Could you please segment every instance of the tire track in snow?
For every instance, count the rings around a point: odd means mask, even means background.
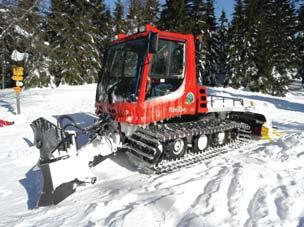
[[[150,215],[152,210],[154,210],[156,205],[173,196],[173,193],[167,190],[155,191],[151,191],[148,195],[144,184],[148,176],[138,174],[123,178],[124,179],[118,179],[99,184],[98,187],[94,186],[80,191],[76,198],[76,195],[71,198],[75,201],[69,201],[69,205],[73,204],[77,201],[77,206],[81,209],[81,204],[86,201],[90,201],[94,200],[97,204],[97,206],[91,205],[84,211],[85,215],[82,219],[85,219],[87,224],[90,220],[90,225],[93,224],[105,226],[143,226],[135,221],[135,217],[139,217],[142,216],[140,220],[146,223],[160,223],[162,216],[158,213],[154,212],[153,215]]]
[[[284,185],[277,187],[277,191],[276,193],[277,195],[275,200],[274,201],[276,207],[276,211],[278,216],[281,220],[285,220],[287,218],[289,211],[289,201],[288,196],[289,198],[287,187]]]
[[[280,221],[288,226],[295,226],[301,222],[301,217],[303,217],[304,211],[303,207],[304,193],[304,182],[303,184],[304,174],[301,172],[295,171],[293,168],[289,171],[282,171],[278,176],[278,186],[272,190],[274,198],[273,201],[275,205],[277,215]],[[299,217],[299,221],[295,220]]]
[[[236,159],[232,165],[233,169],[232,174],[233,172],[227,192],[227,204],[229,215],[229,220],[230,226],[237,227],[244,225],[244,224],[248,218],[248,207],[255,195],[261,185],[261,180],[263,183],[264,178],[259,170],[261,166],[263,170],[263,162],[258,161],[249,166],[245,161],[248,161],[246,157],[243,159]]]
[[[106,226],[123,226],[123,223],[126,216],[133,210],[137,203],[138,202],[134,202],[129,204],[128,204],[124,207],[120,209],[114,211],[107,216],[104,222],[105,227]]]
[[[203,193],[205,198],[204,199],[204,204],[207,209],[210,205],[210,200],[214,194],[218,192],[220,188],[220,186],[223,180],[223,176],[224,177],[228,174],[229,170],[226,166],[223,166],[218,173],[212,180],[207,183],[204,189]]]
[[[228,205],[228,211],[230,212],[232,220],[232,226],[240,226],[239,219],[235,218],[238,216],[240,209],[239,205],[240,201],[240,197],[241,198],[243,193],[243,189],[241,185],[240,179],[241,171],[241,167],[242,169],[241,163],[237,163],[233,165],[234,169],[233,170],[233,176],[231,180],[230,185],[228,189],[227,198],[228,196],[228,202],[227,207]]]
[[[196,198],[188,209],[188,213],[186,213],[177,226],[205,226],[209,215],[211,219],[218,216],[213,214],[215,212],[220,214],[222,210],[215,208],[220,206],[216,203],[222,203],[221,199],[222,197],[221,193],[219,193],[224,179],[229,173],[229,168],[226,166],[222,166],[212,178],[211,180],[207,181],[202,192],[198,194]],[[214,198],[218,196],[221,198]],[[219,220],[213,220],[215,222]]]
[[[304,174],[295,169],[285,168],[281,170],[272,169],[269,167],[267,168],[261,168],[260,173],[265,172],[266,178],[257,183],[257,189],[249,204],[247,210],[249,216],[243,227],[262,226],[284,226],[282,227],[297,226],[301,221],[301,217],[303,217],[304,211],[302,203],[304,199],[304,183],[301,182],[304,178]]]
[[[244,223],[244,227],[247,227],[258,226],[258,222],[262,221],[260,220],[262,219],[269,215],[269,211],[267,205],[266,199],[267,197],[267,193],[265,189],[265,188],[262,187],[258,189],[249,203],[247,210],[249,215],[249,217],[245,224]]]
[[[108,198],[109,200],[103,203],[98,203],[97,207],[90,212],[85,218],[93,223],[104,226],[142,226],[142,223],[145,223],[145,226],[159,226],[158,224],[162,222],[164,218],[163,218],[159,209],[157,209],[155,205],[161,200],[170,197],[170,194],[166,194],[164,195],[156,193],[149,195],[144,195],[140,189],[132,189],[125,193],[124,192],[125,196],[116,197],[113,199]]]

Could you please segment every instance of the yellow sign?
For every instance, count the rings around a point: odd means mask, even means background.
[[[13,87],[13,88],[16,93],[20,93],[22,90],[22,88],[20,87]]]
[[[13,77],[12,75],[12,79],[16,81],[20,81],[23,80],[23,76],[18,76],[14,75]]]
[[[24,68],[22,67],[13,66],[13,76],[23,76],[23,74]]]

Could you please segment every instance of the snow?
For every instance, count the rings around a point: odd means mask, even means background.
[[[14,25],[16,26],[13,28],[15,28],[15,32],[27,38],[28,38],[32,35],[18,25]]]
[[[28,57],[28,54],[26,53],[22,53],[16,50],[14,50],[11,55],[11,59],[14,61],[22,61]]]
[[[287,96],[283,98],[229,88],[208,88],[208,94],[243,98],[263,106],[273,119],[273,125],[280,131],[284,133],[283,137],[269,141],[258,141],[242,150],[237,150],[220,157],[170,173],[158,175],[149,175],[138,170],[122,152],[93,169],[99,180],[96,184],[78,188],[75,193],[56,206],[35,208],[42,185],[41,171],[34,166],[40,154],[33,144],[33,135],[29,124],[38,117],[42,116],[54,122],[59,115],[68,114],[75,118],[82,126],[90,125],[96,118],[93,114],[96,85],[70,86],[62,86],[58,88],[30,89],[21,93],[21,115],[16,115],[15,95],[11,89],[0,90],[0,119],[15,121],[14,125],[0,128],[0,211],[1,215],[0,226],[196,226],[287,226],[304,226],[304,113],[304,91],[300,89],[301,83],[293,83]],[[94,145],[87,148],[94,149]]]
[[[3,13],[9,12],[9,10],[7,9],[0,9],[0,12]]]

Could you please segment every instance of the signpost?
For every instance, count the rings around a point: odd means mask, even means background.
[[[17,112],[17,114],[19,114],[21,113],[20,106],[20,94],[22,90],[23,82],[23,74],[24,68],[19,66],[13,66],[13,74],[12,78],[15,82],[16,80],[16,86],[14,87],[13,88],[16,94]]]

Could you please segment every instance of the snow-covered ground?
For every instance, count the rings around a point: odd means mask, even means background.
[[[274,126],[285,133],[283,137],[270,141],[264,141],[243,150],[234,151],[218,158],[170,173],[158,175],[149,175],[137,171],[122,154],[100,164],[99,176],[104,177],[94,185],[79,188],[75,193],[56,206],[35,208],[42,185],[41,172],[35,166],[40,153],[33,145],[33,134],[29,125],[32,121],[41,116],[55,122],[56,115],[71,114],[80,124],[87,125],[93,121],[95,90],[96,85],[74,86],[76,87],[65,86],[55,89],[32,89],[24,91],[21,95],[21,115],[16,115],[14,92],[10,90],[0,90],[0,119],[15,121],[14,125],[0,128],[0,226],[146,226],[247,226],[288,226],[300,227],[304,226],[304,92],[299,83],[293,83],[287,98],[278,98],[262,94],[223,88],[209,89],[209,93],[253,100],[264,108],[273,118]]]

